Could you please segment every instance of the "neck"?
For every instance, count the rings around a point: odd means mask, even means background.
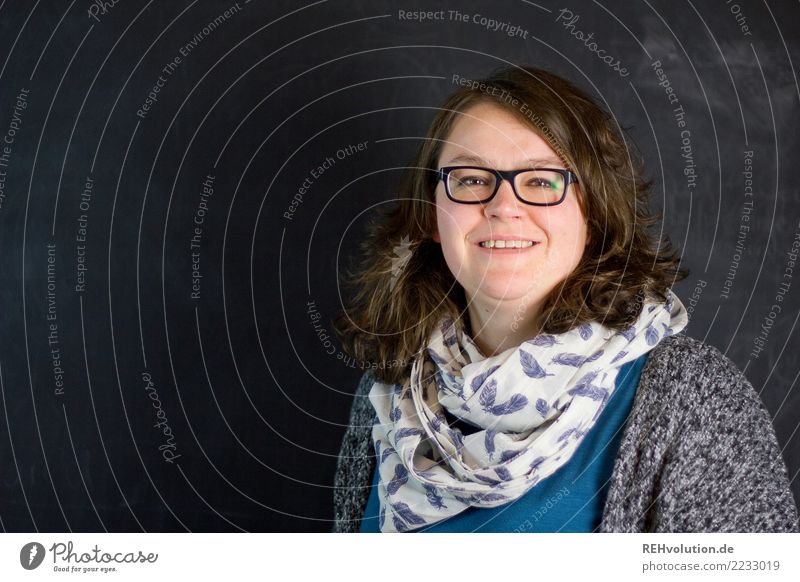
[[[521,301],[506,301],[488,304],[474,300],[469,302],[470,334],[475,343],[487,357],[496,355],[510,348],[514,348],[537,335],[539,331],[538,317],[539,305],[527,305]]]

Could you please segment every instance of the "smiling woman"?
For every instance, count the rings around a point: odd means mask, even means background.
[[[353,299],[334,323],[345,350],[368,370],[360,382],[337,465],[334,531],[797,531],[797,513],[768,413],[743,375],[717,350],[680,333],[688,324],[687,311],[670,286],[685,275],[667,241],[655,239],[648,230],[658,219],[647,210],[648,184],[612,118],[567,80],[533,67],[509,67],[455,92],[441,108],[406,175],[397,207],[374,222],[363,246],[364,262],[348,277]]]
[[[568,186],[563,176],[548,169],[517,174],[513,181],[499,180],[490,172],[471,167],[453,171],[436,187],[436,209],[437,225],[431,239],[440,244],[447,266],[466,293],[469,318],[474,328],[480,331],[474,340],[486,353],[495,354],[535,336],[541,325],[537,315],[546,296],[572,272],[581,260],[587,241],[587,225],[580,206],[578,185]],[[489,167],[506,169],[559,168],[564,164],[547,143],[516,116],[491,103],[480,103],[465,110],[455,124],[440,154],[441,166],[451,167],[455,163],[481,163]],[[510,329],[520,301],[524,303],[529,314],[525,325]],[[487,195],[478,205],[452,196],[453,191],[472,198],[484,190]],[[552,177],[540,186],[542,174],[561,177],[560,181]],[[531,192],[537,197],[527,201],[523,192]],[[480,182],[481,173],[489,177]]]

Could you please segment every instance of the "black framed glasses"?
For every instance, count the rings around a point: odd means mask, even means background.
[[[493,199],[499,189],[500,183],[504,180],[509,181],[517,199],[526,204],[538,206],[551,206],[560,204],[565,198],[568,185],[577,182],[577,177],[571,170],[548,168],[533,168],[505,171],[475,166],[447,166],[439,169],[437,173],[437,181],[444,180],[447,197],[454,202],[466,204],[486,203]]]

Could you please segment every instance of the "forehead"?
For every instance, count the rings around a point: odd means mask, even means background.
[[[529,163],[539,164],[543,163],[558,164],[563,163],[547,142],[530,126],[510,112],[497,105],[486,103],[478,103],[457,114],[451,130],[444,140],[439,161],[441,165],[455,163],[490,165],[501,165]]]

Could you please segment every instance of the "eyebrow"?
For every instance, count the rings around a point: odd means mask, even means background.
[[[485,165],[491,165],[489,162],[478,156],[464,154],[455,157],[449,160],[445,165],[450,165],[454,163],[473,163]],[[558,167],[563,165],[563,161],[553,158],[547,157],[549,158],[529,158],[522,161],[524,163],[528,163],[533,164],[534,167],[546,164],[554,165]]]

